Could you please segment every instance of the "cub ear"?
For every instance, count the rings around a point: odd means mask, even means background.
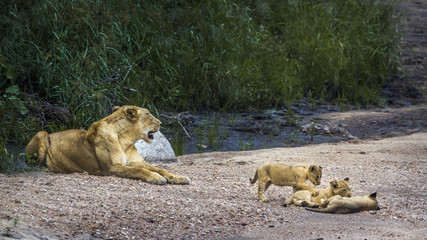
[[[334,180],[330,182],[330,184],[333,188],[337,188],[338,186],[338,184],[336,180]]]
[[[343,181],[347,181],[345,182],[349,183],[349,178],[347,177],[343,179],[345,180]]]
[[[136,121],[138,117],[138,113],[136,109],[134,108],[127,108],[126,111],[126,116],[129,120],[134,121]]]
[[[374,198],[375,199],[377,195],[377,194],[375,191],[373,194],[372,192],[369,196],[370,198]]]
[[[112,108],[112,112],[114,112],[120,108],[120,106],[113,106]]]
[[[99,122],[94,122],[91,126],[87,131],[86,135],[85,136],[85,140],[92,141],[95,137],[97,131],[98,125],[99,127]]]
[[[310,172],[313,172],[317,170],[315,169],[321,169],[319,170],[323,169],[319,166],[313,165],[311,165],[309,169]]]

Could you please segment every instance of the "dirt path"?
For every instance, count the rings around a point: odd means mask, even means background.
[[[10,176],[0,175],[0,226],[3,233],[10,227],[10,236],[16,233],[29,239],[39,239],[43,237],[62,239],[152,239],[156,238],[167,239],[225,239],[314,239],[318,238],[333,239],[414,239],[427,235],[426,209],[427,201],[427,133],[417,133],[412,135],[373,141],[344,142],[336,144],[324,144],[295,148],[283,148],[242,152],[223,152],[184,156],[179,158],[179,163],[162,166],[172,171],[192,178],[192,184],[187,186],[153,186],[139,181],[112,177],[98,177],[81,174],[68,175],[39,172]],[[347,215],[331,215],[308,212],[302,208],[281,206],[285,197],[291,193],[291,188],[273,186],[266,192],[271,200],[268,204],[260,202],[256,194],[256,186],[249,184],[249,178],[253,177],[256,167],[265,162],[273,162],[283,164],[319,164],[325,167],[321,187],[327,187],[329,180],[349,177],[353,195],[364,195],[377,190],[381,210]],[[12,226],[16,218],[17,224]]]

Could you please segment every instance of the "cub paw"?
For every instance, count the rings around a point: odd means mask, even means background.
[[[318,196],[319,195],[319,191],[315,191],[311,193],[313,197],[314,196]]]
[[[327,206],[329,203],[329,201],[327,200],[321,199],[320,207],[321,206],[323,208],[327,207]]]

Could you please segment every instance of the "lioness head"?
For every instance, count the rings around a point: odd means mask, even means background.
[[[125,116],[127,120],[123,123],[123,128],[124,128],[129,130],[128,134],[135,136],[135,140],[142,139],[146,142],[151,143],[154,138],[154,134],[159,130],[161,123],[158,119],[151,115],[147,109],[134,106],[122,106],[120,107],[116,106],[112,108],[113,114],[111,115],[117,114],[117,117]]]
[[[309,167],[308,178],[314,185],[319,185],[321,181],[322,173],[322,166],[312,165]]]
[[[332,187],[333,195],[339,195],[343,197],[351,197],[351,194],[350,189],[348,185],[349,181],[349,178],[345,178],[344,180],[334,180],[330,182],[330,186]]]

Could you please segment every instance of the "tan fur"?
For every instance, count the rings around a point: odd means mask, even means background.
[[[92,124],[88,131],[82,130],[70,130],[49,134],[44,131],[38,132],[26,147],[26,153],[29,154],[37,153],[39,161],[45,162],[52,171],[62,173],[86,172],[92,175],[113,175],[121,177],[137,179],[155,184],[164,184],[167,182],[175,184],[190,184],[190,178],[174,175],[162,169],[153,166],[145,162],[134,146],[134,144],[137,140],[142,139],[151,144],[153,134],[159,130],[161,122],[149,113],[148,109],[132,106],[113,107],[113,113],[109,116],[99,121]]]
[[[298,190],[308,190],[313,196],[318,195],[318,191],[313,188],[305,183],[307,179],[311,181],[314,185],[319,185],[321,180],[322,174],[322,168],[316,165],[306,166],[285,166],[277,164],[264,164],[257,169],[253,180],[251,180],[251,184],[254,184],[259,178],[258,194],[259,198],[264,202],[268,201],[268,197],[265,197],[264,193],[268,188],[272,184],[280,186],[292,186],[294,192]]]
[[[296,206],[309,207],[317,207],[321,206],[324,207],[328,204],[327,200],[331,197],[338,195],[345,197],[351,197],[350,187],[348,186],[349,178],[342,180],[334,180],[330,182],[330,186],[326,188],[319,191],[319,195],[313,197],[310,192],[306,190],[301,190],[296,192],[285,201],[285,206],[288,205],[295,204]]]
[[[326,213],[345,214],[358,212],[363,211],[375,210],[378,209],[378,203],[376,197],[376,192],[375,192],[367,196],[361,197],[343,197],[338,195],[328,199],[328,203],[326,208],[321,209],[313,208],[306,208],[306,210],[317,212]]]

